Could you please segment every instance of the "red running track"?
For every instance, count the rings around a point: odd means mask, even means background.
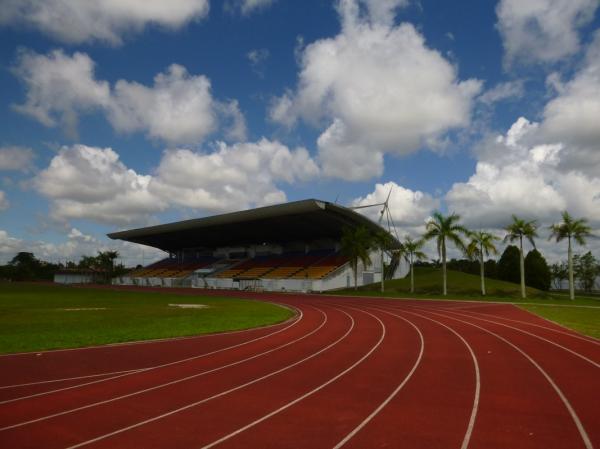
[[[284,323],[252,330],[203,336],[69,350],[0,356],[0,447],[5,448],[235,448],[468,448],[555,449],[600,447],[600,341],[576,333],[509,305],[440,301],[392,300],[384,299],[180,290],[184,294],[227,294],[275,302],[296,309],[296,317]]]

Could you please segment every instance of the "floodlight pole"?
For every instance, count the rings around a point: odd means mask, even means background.
[[[384,245],[381,245],[381,288],[382,294],[385,290],[385,281],[384,258]],[[388,195],[385,202],[384,201],[384,206],[380,214],[379,223],[380,227],[386,210],[389,215],[389,206],[388,206],[390,195],[391,197],[392,188],[390,188]]]

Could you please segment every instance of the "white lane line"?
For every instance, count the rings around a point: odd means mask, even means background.
[[[333,347],[346,338],[355,327],[355,321],[351,316],[342,310],[337,309],[349,317],[351,321],[351,325],[345,333],[334,342],[322,348],[318,351],[304,358],[277,370],[245,383],[221,392],[209,397],[178,408],[134,424],[83,442],[71,446],[65,449],[73,449],[85,446],[110,437],[167,417],[194,407],[239,390],[290,369],[315,357]]]
[[[13,402],[42,396],[95,384],[128,376],[135,374],[148,372],[149,371],[179,364],[205,357],[221,352],[239,347],[263,339],[270,337],[286,330],[296,325],[303,319],[304,315],[300,309],[298,319],[287,326],[274,332],[234,345],[223,348],[206,353],[175,361],[142,369],[136,371],[118,375],[102,379],[48,391],[10,399],[2,401],[0,401],[0,405]]]
[[[385,338],[386,332],[386,328],[383,322],[376,316],[368,312],[359,309],[354,309],[360,311],[373,317],[378,321],[382,329],[382,333],[378,342],[364,355],[357,361],[349,367],[324,383],[315,388],[292,401],[262,417],[211,443],[202,447],[201,449],[209,449],[263,422],[305,399],[321,390],[332,383],[336,381],[357,366],[373,353],[378,348]],[[353,307],[348,307],[353,309]]]
[[[262,326],[252,328],[197,335],[162,338],[113,343],[75,348],[52,349],[48,350],[20,352],[12,353],[0,354],[0,359],[5,358],[21,356],[28,356],[51,355],[55,353],[117,348],[128,346],[133,346],[156,343],[171,342],[177,342],[181,340],[186,340],[201,339],[226,335],[253,332],[287,324],[298,319],[298,315],[291,317],[283,322]],[[292,306],[269,301],[260,301],[275,305],[298,312],[298,309]]]
[[[447,313],[451,313],[468,318],[474,319],[482,321],[509,328],[543,341],[564,350],[581,359],[589,363],[595,367],[600,369],[600,364],[575,351],[574,351],[555,342],[547,339],[538,335],[516,327],[510,326],[510,325],[495,321],[475,316],[473,316],[463,313],[451,311],[447,311]]]
[[[535,327],[553,332],[571,337],[582,340],[595,345],[600,345],[600,340],[597,339],[591,336],[580,335],[573,330],[565,327],[557,323],[550,321],[543,317],[534,314],[534,316],[554,325],[559,326],[562,330],[541,325],[521,320],[512,319],[505,317],[494,315],[489,313],[477,312],[469,310],[469,311],[464,312],[470,314],[481,315],[494,318],[521,324]],[[531,312],[524,310],[527,313],[531,314]]]
[[[402,312],[414,315],[433,322],[444,327],[456,335],[468,349],[472,359],[475,373],[475,391],[472,410],[466,432],[460,449],[466,449],[470,441],[476,418],[478,409],[480,394],[481,383],[480,376],[480,371],[477,358],[472,348],[469,344],[458,332],[446,325],[438,321],[420,314],[403,309],[394,307],[396,305],[387,303],[389,304],[376,304],[380,307],[387,307],[396,312]],[[383,309],[372,306],[369,308],[380,310],[391,315],[401,317]],[[366,304],[375,304],[377,303],[370,302]]]
[[[443,318],[450,319],[475,327],[497,338],[510,346],[526,358],[529,362],[533,364],[549,383],[555,391],[563,403],[570,415],[578,430],[586,448],[587,449],[593,449],[593,446],[589,437],[584,427],[572,406],[562,391],[547,372],[528,354],[516,345],[505,338],[485,328],[473,323],[456,318],[452,316],[442,314],[442,313],[425,310],[427,313],[440,316]]]
[[[192,375],[182,378],[160,384],[130,393],[78,407],[66,410],[27,421],[0,428],[0,431],[3,431],[50,419],[55,417],[62,416],[79,411],[131,397],[144,393],[152,391],[189,380],[219,371],[260,357],[291,345],[308,337],[322,328],[326,323],[328,319],[327,315],[322,310],[316,309],[323,315],[323,319],[318,327],[303,336],[282,345],[244,359],[224,365]]]
[[[481,384],[480,369],[478,364],[478,360],[471,346],[461,334],[454,329],[441,322],[417,313],[408,311],[403,311],[406,313],[417,316],[435,323],[447,329],[459,338],[463,344],[468,350],[472,359],[475,375],[475,392],[473,402],[472,410],[463,441],[461,445],[461,449],[467,449],[472,435],[478,410],[480,396]]]
[[[40,385],[51,383],[64,382],[74,380],[78,380],[91,378],[98,377],[108,376],[118,374],[138,372],[142,370],[141,368],[139,369],[134,369],[118,371],[99,373],[90,375],[73,377],[67,378],[55,379],[43,381],[39,381],[19,384],[0,386],[0,390],[6,389],[23,387],[27,386]]]
[[[424,351],[425,343],[423,335],[418,327],[408,320],[398,315],[379,309],[368,307],[373,310],[379,310],[384,313],[394,316],[403,320],[410,324],[415,329],[419,336],[420,342],[420,349],[419,354],[412,368],[403,380],[381,404],[357,426],[342,439],[339,443],[335,445],[333,449],[338,449],[342,447],[373,419],[398,393],[410,379],[421,362]]]

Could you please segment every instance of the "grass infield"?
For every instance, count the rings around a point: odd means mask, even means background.
[[[600,338],[600,298],[591,296],[578,296],[574,301],[570,301],[564,293],[552,293],[544,292],[531,288],[527,288],[527,299],[520,299],[520,285],[493,279],[486,279],[487,296],[481,297],[479,276],[448,270],[448,296],[442,296],[442,270],[429,268],[415,268],[415,293],[410,293],[410,277],[385,282],[385,292],[381,292],[379,283],[359,287],[356,291],[352,288],[328,292],[332,294],[370,296],[397,298],[432,299],[446,299],[489,302],[488,301],[513,303],[524,309],[569,328],[573,329],[590,336]]]
[[[76,347],[159,338],[176,337],[243,329],[283,322],[294,314],[291,310],[268,303],[239,299],[182,295],[159,292],[138,292],[19,283],[0,283],[0,353],[5,353]],[[182,308],[169,306],[169,304],[200,304],[208,307],[196,308]]]

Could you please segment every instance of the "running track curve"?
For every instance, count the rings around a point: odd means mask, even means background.
[[[421,448],[600,449],[600,341],[564,328],[508,304],[403,300],[329,296],[181,290],[182,294],[229,295],[277,303],[294,309],[295,317],[284,323],[245,331],[86,348],[0,356],[0,448],[80,448],[198,448]]]

